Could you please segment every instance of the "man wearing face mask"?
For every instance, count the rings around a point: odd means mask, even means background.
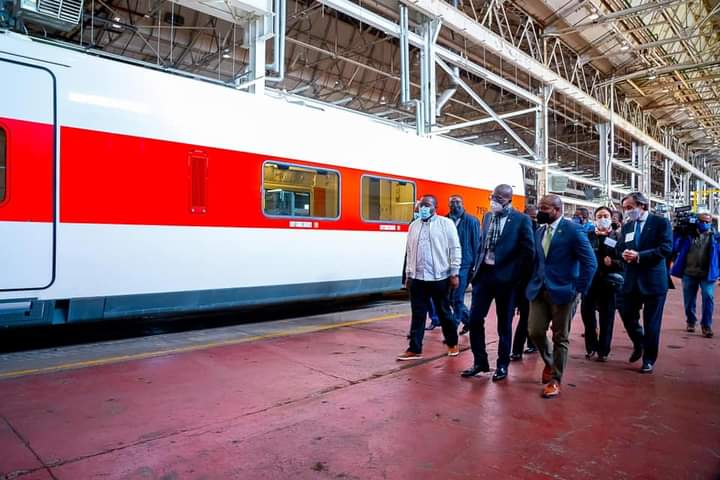
[[[437,199],[431,195],[424,195],[421,200],[419,207],[420,218],[412,222],[408,231],[406,250],[406,286],[410,293],[412,318],[409,345],[408,349],[396,358],[401,361],[422,359],[422,345],[425,328],[425,319],[428,312],[430,300],[434,304],[441,323],[443,333],[448,349],[448,356],[457,356],[459,352],[457,331],[452,319],[449,302],[450,290],[459,286],[458,276],[461,263],[461,248],[456,227],[450,219],[436,215]]]
[[[512,322],[514,307],[514,292],[517,284],[522,283],[528,275],[528,267],[531,263],[533,254],[533,238],[531,222],[529,217],[513,209],[511,205],[513,192],[511,186],[502,184],[496,187],[491,197],[491,212],[484,216],[479,249],[474,270],[471,313],[470,311],[470,339],[474,360],[473,366],[462,372],[462,377],[471,377],[490,370],[485,341],[485,320],[493,300],[495,301],[499,342],[496,369],[492,381],[500,381],[507,377],[510,359],[512,335]]]
[[[580,226],[563,218],[563,203],[558,195],[546,195],[540,200],[537,221],[541,225],[535,235],[535,265],[534,272],[526,291],[527,297],[530,302],[529,335],[540,354],[545,365],[542,375],[542,381],[546,384],[541,395],[547,399],[560,395],[560,386],[567,361],[569,342],[569,332],[573,308],[578,294],[587,294],[597,267],[597,261],[586,234]],[[550,348],[546,334],[548,327],[552,329],[553,349]]]
[[[631,363],[643,358],[641,373],[652,373],[658,354],[662,316],[668,288],[667,258],[672,254],[672,232],[670,224],[665,218],[648,213],[649,201],[641,192],[633,192],[622,199],[622,206],[628,221],[623,227],[617,247],[624,262],[625,279],[622,292],[622,307],[621,316],[634,348],[629,360]],[[641,308],[644,328],[639,323]]]
[[[584,207],[580,207],[576,209],[575,214],[572,219],[572,221],[582,226],[585,232],[589,232],[594,231],[594,225],[590,217],[590,213],[588,209]]]
[[[433,303],[431,300],[428,303],[428,315],[430,319],[430,326],[425,329],[427,330],[432,330],[438,326],[440,326],[440,321]],[[402,283],[404,287],[406,284],[406,270],[407,252],[406,252],[402,269]],[[421,202],[417,201],[414,206],[413,215],[413,221],[420,218],[419,207]],[[412,224],[412,220],[410,223]],[[408,336],[409,339],[409,333]]]
[[[463,198],[459,195],[454,195],[449,198],[449,212],[448,216],[456,225],[462,251],[462,259],[459,274],[459,286],[452,293],[451,304],[456,329],[462,322],[463,326],[460,335],[467,333],[469,329],[469,311],[465,304],[465,293],[478,250],[480,239],[480,224],[478,219],[464,210]]]
[[[720,236],[712,227],[712,217],[707,211],[698,214],[694,229],[675,239],[674,251],[675,259],[672,269],[672,275],[682,279],[684,304],[687,323],[687,332],[694,332],[697,321],[696,312],[696,299],[698,287],[701,292],[702,306],[701,327],[702,335],[708,338],[713,338],[712,324],[715,283],[720,277]]]
[[[512,353],[510,357],[512,361],[522,360],[523,353],[528,354],[537,352],[537,350],[528,336],[529,303],[525,295],[525,290],[528,282],[517,284],[517,289],[515,295],[515,304],[517,308],[519,317],[512,344]],[[537,218],[538,209],[536,205],[528,205],[523,212],[530,218],[532,222],[533,236],[538,227]],[[526,277],[529,282],[530,271]],[[527,341],[527,347],[524,351],[525,345]]]

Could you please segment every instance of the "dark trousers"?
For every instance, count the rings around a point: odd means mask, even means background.
[[[456,328],[461,324],[467,324],[469,321],[469,310],[465,304],[465,293],[467,288],[469,277],[469,269],[461,269],[459,272],[459,284],[458,288],[452,291],[451,296],[451,307],[452,305],[454,323]]]
[[[587,295],[583,296],[581,307],[581,313],[585,329],[585,345],[587,353],[596,352],[601,356],[608,356],[610,351],[614,324],[615,306],[615,288],[611,285],[600,282],[592,286]],[[596,310],[599,315],[599,338],[597,333],[598,323],[598,318],[596,315]]]
[[[411,323],[409,351],[416,353],[422,353],[422,345],[425,329],[425,323],[431,300],[434,305],[438,314],[447,346],[452,347],[458,344],[458,334],[453,322],[449,304],[449,279],[437,281],[425,281],[412,279],[410,283],[410,295],[412,318]]]
[[[525,294],[525,289],[524,286],[516,292],[515,299],[515,303],[517,307],[519,315],[519,320],[515,332],[512,345],[512,350],[513,354],[521,355],[525,347],[526,340],[528,348],[534,347],[529,337],[528,332],[529,302]]]
[[[630,293],[623,293],[623,308],[622,317],[625,328],[635,348],[643,348],[643,362],[654,364],[658,356],[660,333],[664,306],[666,298],[666,293],[658,295],[643,295],[636,286]],[[642,308],[643,326],[640,325],[640,312]]]
[[[435,307],[431,299],[428,302],[428,314],[431,320],[431,325],[435,326],[436,327],[440,325],[440,321]]]
[[[492,301],[495,300],[497,321],[498,343],[498,352],[497,367],[505,367],[509,366],[512,337],[512,323],[514,304],[514,294],[515,290],[512,285],[504,284],[498,284],[495,273],[495,267],[483,264],[473,285],[472,302],[470,313],[470,337],[471,347],[474,357],[474,364],[485,368],[489,366],[486,348],[485,331],[485,319],[489,311]]]

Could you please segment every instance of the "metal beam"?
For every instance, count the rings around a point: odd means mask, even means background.
[[[444,25],[476,44],[483,47],[547,84],[554,86],[557,91],[581,104],[603,119],[609,120],[611,115],[609,109],[599,101],[510,43],[442,0],[401,0],[405,3],[429,16],[442,17]],[[695,167],[642,130],[618,115],[614,120],[615,126],[666,157],[670,158],[679,166],[716,188],[720,188],[720,183]],[[320,0],[344,3],[348,0]]]
[[[485,111],[498,123],[502,126],[505,131],[530,155],[537,160],[538,156],[510,126],[499,116],[494,111],[474,90],[457,75],[452,68],[447,65],[444,61],[437,59],[437,63],[448,75],[452,77],[459,86],[464,89],[469,96],[475,101],[482,106]]]
[[[432,130],[432,134],[443,134],[454,130],[466,128],[492,122],[496,119],[492,117],[485,117],[480,119],[463,122],[447,126],[436,128]],[[538,108],[529,108],[523,110],[501,114],[498,115],[499,118],[505,119],[517,117],[525,115],[529,113],[536,112]]]
[[[720,60],[712,60],[712,61],[697,63],[689,63],[670,65],[659,67],[652,67],[631,73],[602,82],[598,83],[596,87],[601,87],[609,84],[613,82],[617,83],[623,81],[647,76],[658,75],[691,69],[711,67],[720,65]]]
[[[440,46],[436,46],[436,56],[451,64],[457,66],[502,88],[507,91],[536,104],[541,104],[541,99],[536,95],[462,56],[450,50]],[[343,13],[360,20],[367,24],[396,38],[400,38],[400,26],[389,20],[348,0],[317,0],[321,3]],[[422,48],[424,43],[422,36],[413,32],[408,32],[408,43],[418,48]],[[411,2],[408,7],[414,7]]]

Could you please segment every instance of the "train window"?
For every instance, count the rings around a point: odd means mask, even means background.
[[[6,196],[6,182],[7,174],[6,176],[7,153],[7,138],[5,130],[0,126],[0,203],[4,201]]]
[[[372,221],[396,223],[409,223],[413,218],[413,211],[415,195],[415,184],[411,182],[371,176],[363,176],[361,188],[362,207],[362,218],[366,221]]]
[[[263,205],[264,213],[271,216],[329,218],[334,219],[339,217],[339,191],[340,181],[338,172],[308,167],[271,162],[266,162],[263,167]]]

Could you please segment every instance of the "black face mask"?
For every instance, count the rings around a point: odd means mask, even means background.
[[[611,228],[612,230],[616,230],[621,226],[617,223],[613,222],[612,224],[611,222]]]
[[[464,208],[461,206],[457,204],[451,204],[450,207],[450,215],[456,218],[461,216],[464,212]]]
[[[549,224],[553,222],[553,220],[548,212],[539,211],[537,215],[537,223],[541,225],[545,224]]]

